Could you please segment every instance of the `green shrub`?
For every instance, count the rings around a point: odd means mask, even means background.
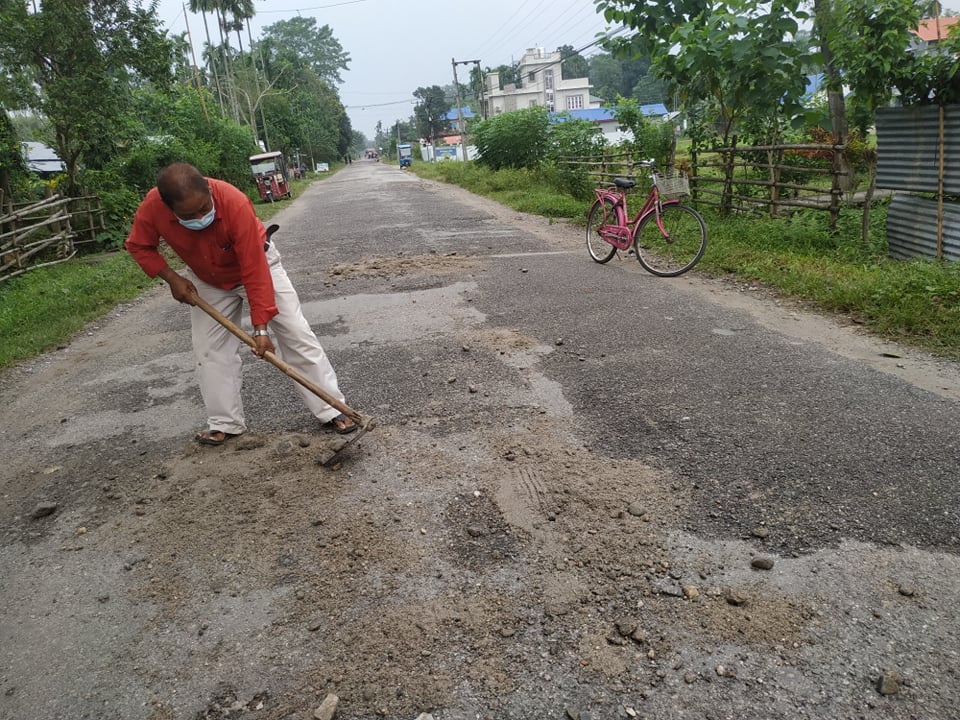
[[[546,110],[539,106],[502,114],[478,123],[474,136],[474,141],[480,156],[477,162],[494,170],[506,168],[524,168],[533,169],[539,167],[547,157],[550,148],[549,131],[549,122]]]
[[[588,173],[588,166],[561,162],[564,157],[576,158],[593,157],[602,152],[606,142],[601,129],[596,123],[561,116],[551,127],[551,159],[555,162],[552,166],[551,183],[559,189],[568,193],[575,198],[590,198],[594,184]]]
[[[618,96],[613,112],[620,126],[629,130],[634,139],[623,143],[624,148],[634,154],[635,159],[652,158],[661,169],[673,166],[673,157],[676,144],[675,129],[672,122],[660,121],[652,121],[642,114],[638,100]]]

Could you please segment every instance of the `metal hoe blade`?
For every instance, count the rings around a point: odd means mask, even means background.
[[[322,449],[317,461],[321,466],[328,467],[336,463],[341,457],[343,452],[352,445],[376,425],[376,421],[371,418],[367,418],[367,422],[359,427],[357,431],[347,436],[339,436],[329,443]]]

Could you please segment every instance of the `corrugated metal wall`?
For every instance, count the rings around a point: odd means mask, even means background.
[[[887,217],[887,237],[890,255],[896,258],[905,259],[913,257],[936,257],[937,229],[937,201],[929,199],[901,193],[894,196],[888,208]],[[960,205],[945,203],[943,210],[943,259],[955,261],[960,259]]]
[[[877,187],[900,191],[894,197],[888,209],[887,222],[887,237],[890,255],[897,258],[922,257],[937,258],[937,232],[938,210],[936,201],[905,193],[937,193],[940,158],[939,108],[935,106],[906,107],[878,109],[876,122],[878,144]],[[960,196],[960,104],[944,107],[944,196]],[[942,258],[949,260],[960,260],[960,202],[944,197],[943,207]]]
[[[936,192],[939,164],[939,108],[935,106],[914,106],[908,107],[878,109],[876,119],[878,147],[877,187],[912,192]],[[960,105],[945,106],[944,148],[944,192],[948,195],[960,195]]]

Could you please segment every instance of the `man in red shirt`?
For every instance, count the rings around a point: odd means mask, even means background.
[[[270,242],[248,196],[227,182],[205,177],[188,163],[176,163],[161,169],[156,187],[148,192],[135,214],[133,228],[124,246],[149,277],[161,277],[169,286],[174,300],[194,306],[193,295],[198,295],[239,326],[244,299],[249,303],[257,356],[276,351],[296,371],[325,390],[330,395],[343,403],[335,372],[303,314],[297,293],[283,268],[277,247]],[[198,307],[191,308],[193,349],[196,356],[198,381],[208,416],[208,428],[195,436],[199,443],[217,445],[247,430],[240,394],[242,361],[240,353],[241,341]],[[298,384],[297,388],[311,412],[323,423],[330,423],[337,432],[348,433],[358,429],[354,422]],[[182,274],[170,268],[158,249],[161,238],[187,265]],[[271,330],[278,344],[274,347]]]

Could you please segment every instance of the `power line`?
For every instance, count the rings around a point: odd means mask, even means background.
[[[529,33],[529,29],[533,24],[526,22],[534,17],[535,13],[546,4],[553,0],[542,0],[525,16],[519,21],[513,30],[498,38],[499,42],[493,47],[502,47],[508,44],[508,40],[516,37],[522,33]]]
[[[535,25],[536,19],[529,23],[525,23],[544,5],[542,1],[528,12],[519,23],[515,24],[514,29],[505,35],[494,35],[480,47],[488,49],[483,54],[489,55],[496,49],[508,47],[513,38],[524,32],[529,32],[530,28],[537,27],[537,33],[544,37],[551,28],[559,28],[551,33],[558,38],[570,28],[585,24],[591,15],[601,21],[599,25],[594,25],[593,32],[601,31],[606,24],[598,13],[589,7],[585,8],[587,12],[577,11],[576,6],[582,6],[582,0],[575,0],[571,4],[567,5],[562,11],[545,25],[541,27]],[[525,1],[511,17],[515,16],[529,5]],[[578,33],[579,39],[584,37],[584,33]],[[544,47],[545,43],[541,42],[537,44]],[[473,53],[476,57],[482,53]],[[591,46],[596,43],[591,43],[587,47]]]
[[[368,0],[346,0],[342,2],[306,8],[294,8],[278,10],[258,10],[256,14],[285,13],[295,13],[299,14],[303,12],[330,8],[366,2]],[[268,2],[272,2],[272,0],[265,0]]]
[[[346,109],[359,109],[363,110],[367,108],[380,107],[404,104],[411,104],[415,101],[411,99],[402,100],[389,102],[364,104],[348,105],[342,106]]]
[[[524,8],[530,0],[524,0],[518,7],[490,37],[492,39],[497,38],[501,30],[508,26],[513,18],[517,16]],[[490,40],[484,43],[474,52],[470,53],[471,56],[479,57],[482,55],[481,50],[485,50]]]

